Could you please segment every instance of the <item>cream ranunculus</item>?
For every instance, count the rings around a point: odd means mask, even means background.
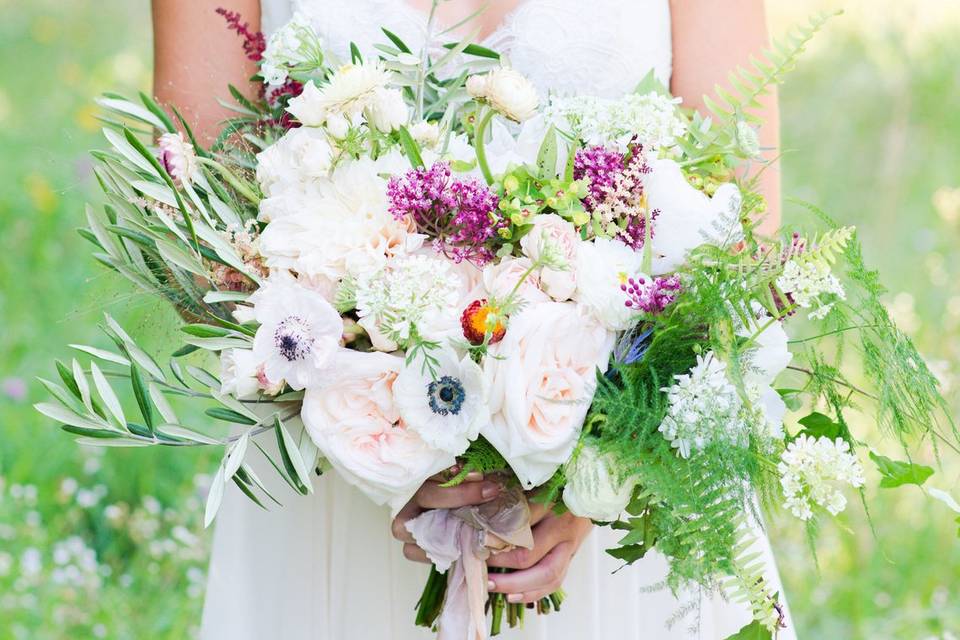
[[[260,388],[258,377],[258,371],[260,363],[251,349],[228,349],[221,352],[220,367],[221,394],[228,395],[241,399],[248,399],[256,396]]]
[[[538,215],[534,221],[533,228],[519,242],[524,255],[534,261],[540,259],[543,249],[549,249],[557,253],[566,263],[566,270],[544,268],[539,272],[540,286],[554,300],[562,302],[570,299],[576,290],[576,269],[578,249],[582,242],[573,225],[568,221],[555,214]]]
[[[572,462],[567,464],[565,473],[566,481],[563,492],[563,500],[568,509],[576,516],[588,518],[598,522],[610,522],[618,519],[630,501],[637,482],[636,477],[623,477],[615,471],[612,458],[608,455],[601,455],[594,444],[586,444]]]
[[[536,115],[539,104],[539,96],[535,87],[524,75],[509,67],[502,67],[492,71],[485,76],[481,77],[475,76],[468,79],[466,87],[468,92],[475,98],[482,99],[502,115],[517,122],[522,122]]]
[[[636,312],[626,306],[626,296],[621,286],[631,277],[639,277],[642,264],[642,254],[634,250],[619,240],[597,238],[591,242],[584,242],[579,245],[576,266],[577,290],[573,297],[575,301],[590,313],[607,328],[613,330],[623,330],[629,327],[637,316]]]
[[[684,263],[689,251],[703,244],[726,246],[742,240],[742,230],[739,218],[742,198],[738,188],[732,184],[726,184],[719,187],[712,198],[690,185],[678,164],[671,160],[655,160],[651,165],[652,172],[646,176],[645,185],[649,207],[660,212],[653,225],[652,249],[653,253],[652,275],[660,275],[674,271]]]
[[[549,301],[531,304],[510,320],[504,340],[491,347],[483,366],[489,389],[490,424],[480,431],[505,457],[525,487],[541,485],[568,459],[577,440],[595,389],[597,370],[606,371],[615,335],[583,313],[574,304]]]
[[[310,436],[333,467],[346,481],[360,489],[377,504],[389,504],[395,513],[405,504],[427,478],[455,463],[455,456],[447,452],[431,447],[402,420],[395,398],[394,387],[403,364],[403,358],[382,353],[364,353],[344,350],[337,356],[338,376],[334,383],[322,390],[308,389],[304,398],[301,418]]]

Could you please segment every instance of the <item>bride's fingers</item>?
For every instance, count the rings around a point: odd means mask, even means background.
[[[564,541],[554,547],[542,559],[531,568],[503,574],[490,574],[489,579],[492,586],[489,590],[494,592],[507,593],[512,597],[509,602],[534,602],[540,598],[559,589],[566,574],[573,551],[572,542]]]
[[[530,549],[519,547],[504,552],[491,555],[487,562],[489,567],[496,567],[516,569],[528,569],[535,565],[565,538],[567,528],[565,522],[560,518],[552,517],[543,520],[533,529],[534,547]]]
[[[418,545],[411,543],[407,543],[403,545],[403,554],[406,559],[414,562],[427,563],[431,563],[425,552]]]
[[[415,497],[417,504],[423,509],[452,509],[467,505],[481,504],[495,498],[500,492],[502,488],[500,484],[496,482],[486,480],[481,482],[465,482],[459,485],[451,487],[443,487],[433,482],[427,482],[420,488]]]
[[[402,542],[409,543],[413,543],[414,539],[412,535],[406,528],[406,522],[415,517],[422,511],[415,500],[411,500],[408,504],[404,506],[391,523],[391,531],[394,538]]]
[[[536,525],[546,517],[551,514],[553,506],[535,502],[531,502],[530,505],[531,520],[530,521],[532,526]]]

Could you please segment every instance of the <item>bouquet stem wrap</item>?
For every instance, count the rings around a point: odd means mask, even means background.
[[[406,527],[440,572],[449,571],[443,608],[438,620],[439,640],[486,640],[485,609],[488,595],[487,588],[488,575],[486,561],[492,553],[504,551],[517,547],[533,548],[533,537],[530,523],[531,513],[525,496],[519,485],[504,489],[496,500],[479,505],[427,511],[406,523]]]

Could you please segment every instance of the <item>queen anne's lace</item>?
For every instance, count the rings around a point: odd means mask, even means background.
[[[781,476],[781,484],[786,500],[785,505],[794,515],[802,520],[809,520],[813,515],[813,506],[822,507],[835,516],[846,507],[846,499],[839,488],[844,483],[856,488],[864,485],[863,469],[856,457],[850,451],[849,443],[839,438],[832,440],[824,436],[818,439],[802,434],[785,451],[778,466]]]
[[[711,351],[705,356],[698,356],[696,365],[689,373],[675,376],[677,383],[662,390],[667,392],[669,404],[668,412],[659,429],[684,458],[714,442],[727,442],[733,445],[742,445],[749,432],[749,427],[742,415],[743,405],[735,387],[730,383],[726,375],[726,365],[715,357]]]
[[[829,265],[823,261],[813,260],[790,260],[785,264],[783,273],[777,280],[777,286],[791,297],[792,301],[800,307],[805,308],[813,308],[809,318],[818,319],[823,319],[831,309],[834,303],[823,300],[822,296],[835,296],[841,300],[845,299],[845,292],[839,280],[830,272]]]

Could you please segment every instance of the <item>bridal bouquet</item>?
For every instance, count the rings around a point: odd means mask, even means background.
[[[85,235],[96,247],[95,259],[180,309],[184,343],[164,368],[109,316],[103,328],[116,350],[74,345],[92,360],[57,366],[63,384],[43,381],[55,400],[36,407],[86,444],[129,446],[220,446],[225,451],[207,501],[206,522],[213,520],[228,481],[257,503],[277,502],[247,460],[261,454],[296,493],[311,493],[314,474],[332,469],[376,502],[398,511],[426,479],[446,471],[451,485],[475,471],[497,476],[509,490],[486,506],[423,513],[407,526],[435,563],[416,618],[448,638],[484,638],[489,611],[492,633],[523,621],[524,608],[486,591],[486,557],[511,546],[531,546],[529,499],[623,530],[623,540],[608,552],[629,564],[655,547],[670,560],[670,588],[696,584],[750,603],[756,620],[736,637],[771,638],[783,624],[782,610],[752,549],[761,511],[773,516],[781,504],[813,535],[818,517],[845,509],[844,487],[863,488],[865,476],[859,451],[868,451],[886,486],[924,483],[932,468],[879,456],[847,423],[848,411],[872,403],[883,429],[903,441],[913,435],[948,443],[958,435],[952,425],[938,426],[943,404],[933,375],[878,301],[882,285],[863,264],[855,232],[809,206],[822,231],[762,239],[754,229],[765,205],[753,181],[738,178],[740,165],[762,162],[752,109],[768,87],[780,80],[826,17],[819,17],[718,92],[709,118],[686,110],[652,76],[623,98],[547,97],[495,52],[464,41],[417,52],[388,30],[377,51],[331,51],[299,16],[266,41],[223,10],[261,70],[264,90],[252,100],[231,87],[237,113],[211,148],[200,146],[177,111],[174,120],[146,95],[137,103],[110,94],[99,102],[110,114],[96,173],[108,201],[101,212],[88,207]],[[179,420],[169,396],[208,401],[207,416],[234,425],[228,436]],[[118,379],[129,380],[140,415],[128,416],[115,389]],[[859,355],[866,380],[853,383],[846,372]],[[542,613],[561,606],[559,592],[536,605]],[[267,432],[276,438],[276,453],[260,445]]]

